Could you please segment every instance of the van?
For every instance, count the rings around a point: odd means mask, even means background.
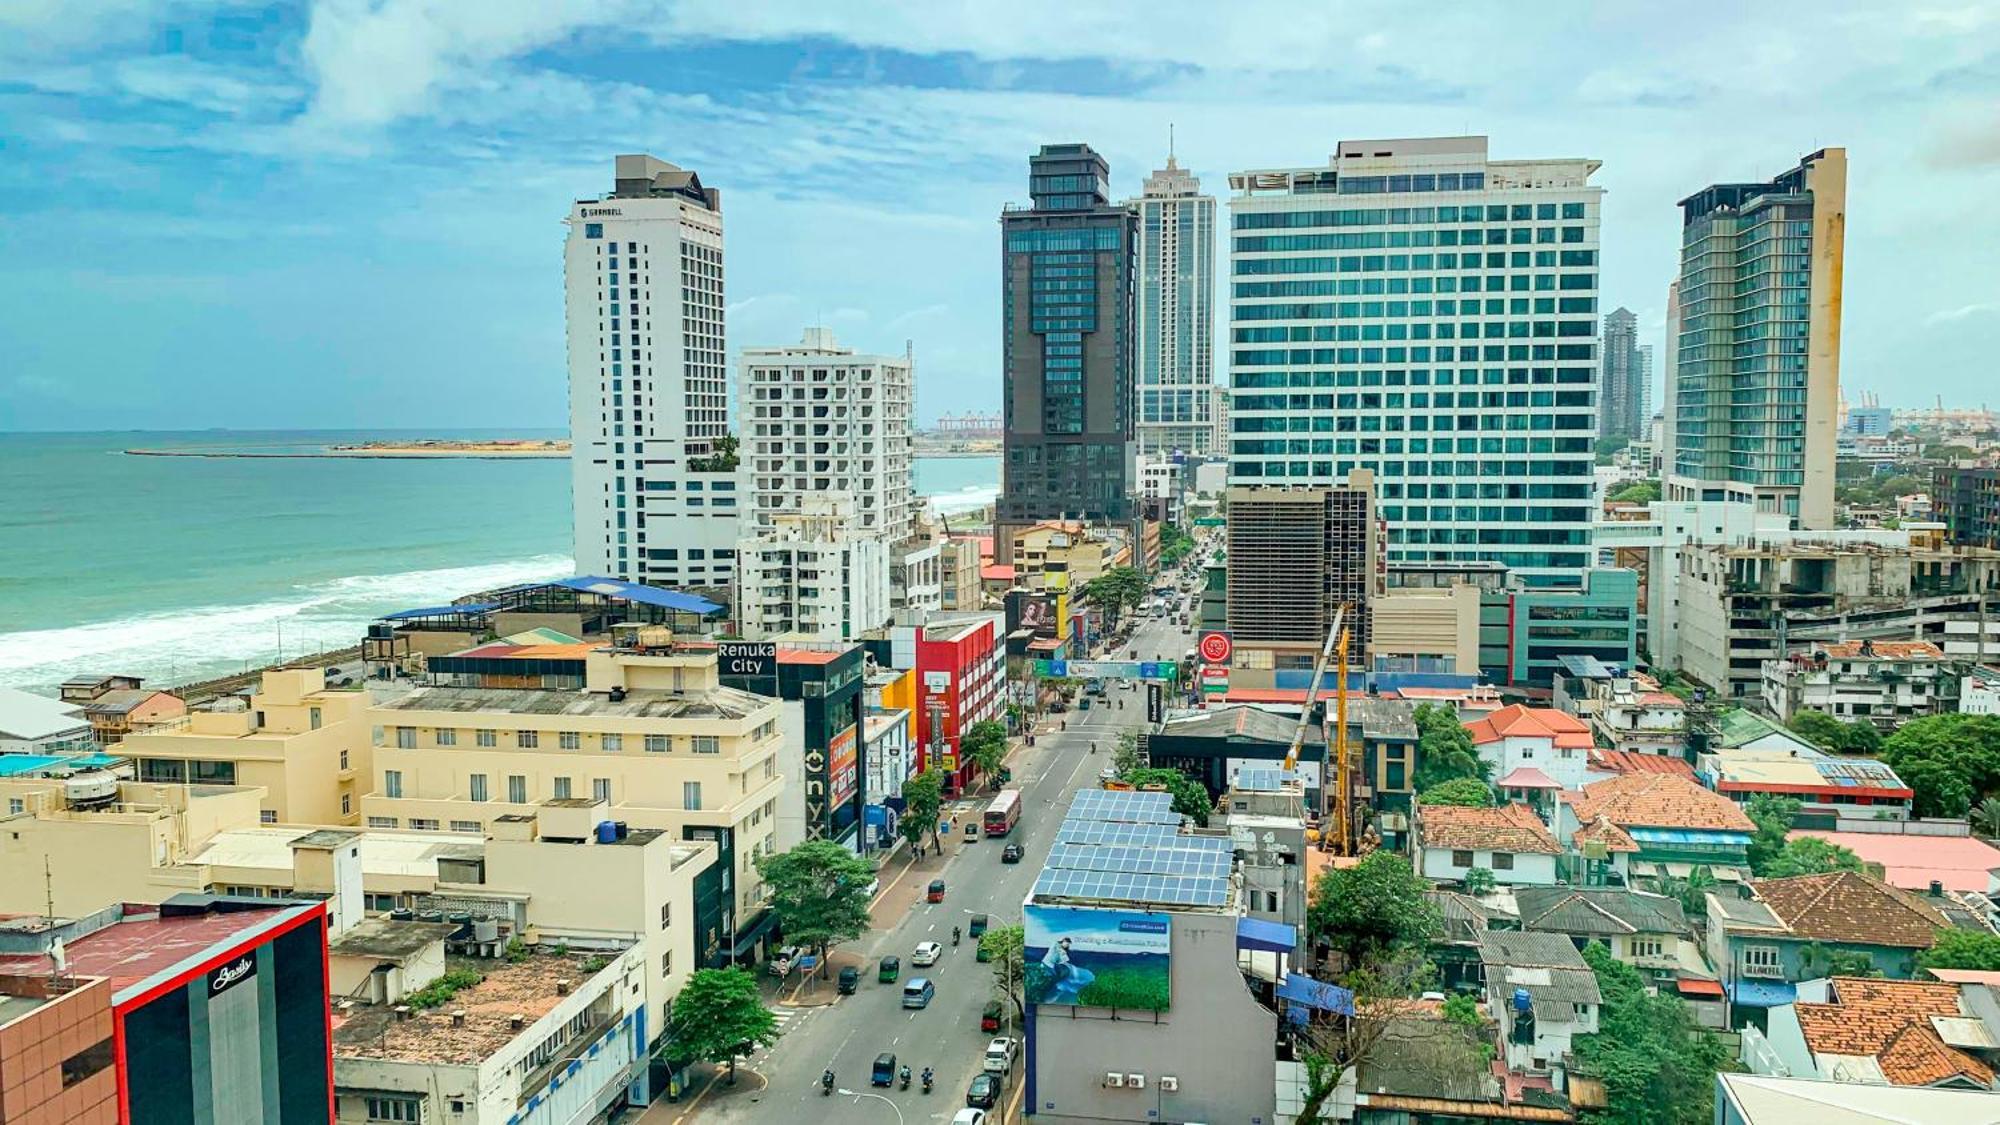
[[[935,996],[935,988],[928,978],[915,977],[904,983],[901,1006],[906,1009],[925,1009]]]

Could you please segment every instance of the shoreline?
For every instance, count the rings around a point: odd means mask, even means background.
[[[357,448],[304,452],[260,452],[237,450],[182,450],[130,448],[121,451],[130,456],[232,459],[480,459],[503,460],[536,459],[569,459],[569,449],[435,449],[416,447]]]

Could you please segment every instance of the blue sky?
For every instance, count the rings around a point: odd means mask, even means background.
[[[917,350],[920,414],[998,407],[997,213],[1025,195],[1026,156],[1040,142],[1086,140],[1107,154],[1121,195],[1163,160],[1171,122],[1181,158],[1220,196],[1232,169],[1320,164],[1340,139],[1484,132],[1497,159],[1589,155],[1605,162],[1604,306],[1630,305],[1656,343],[1679,234],[1675,200],[1711,181],[1768,177],[1819,146],[1847,145],[1851,170],[1843,382],[1893,404],[1995,400],[2000,314],[2000,6],[1981,2],[1757,7],[1736,17],[1635,4],[1427,5],[1242,0],[1234,5],[1030,0],[1007,3],[319,0],[280,6],[189,0],[16,0],[0,5],[0,429],[339,426],[560,426],[565,418],[559,247],[567,201],[606,190],[612,153],[643,150],[696,169],[725,195],[731,347],[789,342],[815,321],[866,351]]]

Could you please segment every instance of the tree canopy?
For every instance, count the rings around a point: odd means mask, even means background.
[[[1308,929],[1315,939],[1342,953],[1352,967],[1401,949],[1423,950],[1440,925],[1438,911],[1423,897],[1430,883],[1415,873],[1406,859],[1389,851],[1374,851],[1350,867],[1327,870],[1316,883],[1308,910]]]
[[[1024,994],[1024,926],[1017,925],[990,927],[978,940],[978,948],[992,965],[995,991],[1012,1006],[1015,1019],[1025,1020]]]
[[[1955,713],[1923,717],[1902,725],[1882,743],[1881,756],[1913,790],[1916,815],[1930,817],[1963,817],[1973,804],[2000,790],[2000,716]]]
[[[972,725],[961,735],[960,752],[963,759],[970,762],[979,772],[990,780],[995,779],[1003,763],[1008,745],[1006,724],[996,720],[983,720]]]
[[[1753,873],[1761,874],[1768,869],[1783,849],[1793,820],[1801,807],[1799,800],[1768,794],[1760,794],[1752,797],[1745,811],[1756,826],[1746,852]]]
[[[1835,753],[1873,755],[1880,751],[1883,741],[1879,729],[1865,720],[1844,722],[1817,710],[1803,709],[1794,714],[1786,725],[1791,731],[1807,739],[1823,750]]]
[[[1163,565],[1172,565],[1181,561],[1195,548],[1195,541],[1187,531],[1172,523],[1162,523],[1160,530],[1160,558]]]
[[[1114,613],[1137,606],[1147,595],[1148,589],[1145,577],[1135,568],[1128,566],[1114,568],[1082,584],[1080,590],[1085,600]]]
[[[1199,781],[1180,770],[1166,767],[1140,767],[1125,772],[1121,778],[1139,788],[1157,785],[1172,795],[1172,810],[1194,820],[1197,826],[1206,827],[1213,808],[1213,803],[1204,787]]]
[[[1660,481],[1648,479],[1631,482],[1608,493],[1606,497],[1607,501],[1616,502],[1645,504],[1659,500],[1662,496]]]
[[[1802,836],[1787,840],[1762,870],[1753,871],[1760,877],[1777,878],[1844,871],[1859,872],[1863,870],[1862,860],[1852,850],[1816,837]]]
[[[1965,929],[1953,928],[1940,931],[1936,944],[1919,955],[1919,964],[1927,968],[1937,968],[1994,971],[2000,969],[2000,935],[1988,934]]]
[[[1422,791],[1417,798],[1419,805],[1448,805],[1472,807],[1490,807],[1495,803],[1493,790],[1486,782],[1474,777],[1460,777],[1440,782]]]
[[[771,905],[788,940],[824,953],[832,944],[857,938],[866,932],[870,923],[867,886],[876,877],[873,865],[838,843],[826,840],[807,840],[786,851],[758,858],[756,865],[771,896]]]
[[[1667,991],[1649,995],[1644,978],[1637,968],[1613,958],[1602,944],[1594,941],[1585,948],[1583,956],[1595,974],[1602,998],[1598,1032],[1575,1039],[1575,1053],[1606,1085],[1606,1107],[1585,1112],[1584,1120],[1607,1125],[1708,1125],[1712,1118],[1714,1074],[1729,1065],[1729,1052],[1713,1032],[1697,1025],[1686,1003]]]
[[[776,1040],[780,1034],[774,1013],[762,1003],[755,977],[748,971],[732,969],[701,969],[694,972],[674,1000],[672,1011],[672,1051],[677,1057],[710,1062],[728,1062],[730,1084],[734,1083],[735,1058]]]
[[[1493,766],[1479,756],[1466,729],[1450,706],[1422,702],[1414,709],[1413,718],[1419,732],[1418,763],[1414,781],[1416,790],[1423,792],[1443,782],[1460,778],[1489,779]]]
[[[913,849],[920,849],[927,834],[935,843],[937,818],[942,805],[942,775],[937,769],[931,769],[905,780],[901,791],[905,804],[903,815],[899,823],[899,832],[911,845]]]

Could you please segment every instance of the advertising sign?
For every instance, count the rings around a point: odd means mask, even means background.
[[[850,726],[831,739],[829,747],[828,781],[832,807],[837,808],[852,800],[858,785],[857,754],[856,750],[857,734],[856,727]]]
[[[926,691],[932,693],[942,693],[948,691],[951,683],[951,672],[942,670],[933,670],[924,673],[924,682]]]
[[[1225,630],[1212,630],[1202,633],[1197,646],[1197,651],[1202,661],[1209,664],[1227,664],[1233,652],[1232,634]]]
[[[207,991],[210,996],[217,996],[256,974],[255,958],[247,953],[210,971],[207,975]]]
[[[724,676],[748,676],[769,678],[776,676],[776,642],[719,641],[717,646],[719,673]]]
[[[1024,997],[1027,1003],[1162,1011],[1168,1009],[1170,997],[1170,916],[1163,913],[1031,905],[1024,906]]]
[[[1153,683],[1147,685],[1148,701],[1147,718],[1149,722],[1157,724],[1164,721],[1164,706],[1165,692],[1161,684]]]
[[[1174,662],[1130,661],[1083,661],[1054,659],[1035,661],[1035,672],[1040,677],[1061,677],[1160,680],[1170,680],[1178,677],[1178,667]]]

